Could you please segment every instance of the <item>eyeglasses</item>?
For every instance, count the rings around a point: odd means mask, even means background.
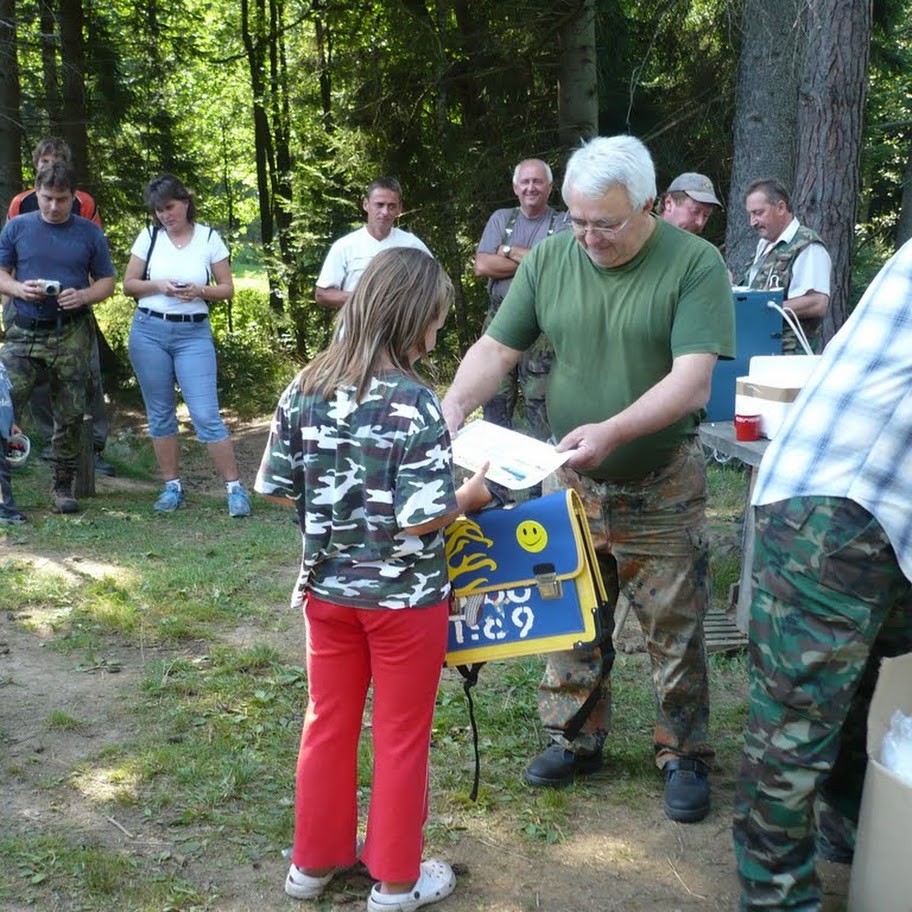
[[[587,232],[610,239],[619,236],[629,223],[635,213],[631,213],[621,224],[613,227],[606,226],[601,224],[589,224],[580,220],[571,217],[570,220],[571,229],[576,236],[583,237]]]

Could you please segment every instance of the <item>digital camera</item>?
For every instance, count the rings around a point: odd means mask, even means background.
[[[60,281],[56,280],[39,279],[38,281],[43,294],[50,296],[56,296],[60,294],[61,289],[61,285]]]

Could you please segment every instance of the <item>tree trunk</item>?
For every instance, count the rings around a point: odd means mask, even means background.
[[[850,276],[859,191],[863,128],[872,23],[872,0],[812,0],[808,3],[807,27],[808,33],[804,73],[799,94],[798,123],[799,146],[793,197],[796,213],[801,221],[816,230],[825,240],[833,262],[833,282],[829,309],[824,325],[824,342],[828,340],[846,319],[849,302]]]
[[[266,255],[265,261],[270,292],[270,306],[278,313],[284,312],[284,303],[275,275],[275,266],[273,261],[275,233],[272,196],[273,152],[266,103],[264,31],[265,27],[265,0],[256,0],[256,12],[252,26],[249,0],[241,0],[242,39],[248,63],[253,100],[253,114],[258,201],[262,242]]]
[[[897,249],[912,237],[912,144],[910,144],[905,165],[902,184],[901,206],[896,229],[896,245]]]
[[[560,15],[567,8],[566,16],[559,29],[559,43],[560,53],[558,95],[559,142],[566,155],[579,144],[581,139],[590,139],[598,134],[598,103],[594,0],[573,0],[569,3],[559,4],[554,11]]]
[[[63,114],[60,130],[62,136],[71,147],[73,167],[80,181],[88,181],[88,145],[87,126],[89,118],[85,82],[85,57],[83,0],[68,0],[60,4],[58,16],[60,25],[62,74],[62,92]]]
[[[17,53],[16,12],[16,0],[0,0],[0,121],[3,125],[0,129],[0,200],[4,215],[9,201],[21,189],[22,175],[21,144],[22,137],[20,103],[20,89]]]
[[[744,0],[733,131],[734,141],[726,236],[726,259],[737,281],[756,244],[756,235],[750,228],[744,205],[746,187],[752,180],[769,177],[779,178],[787,187],[791,187],[795,173],[797,136],[797,102],[801,68],[803,37],[802,11],[808,0]]]
[[[58,64],[58,34],[57,19],[53,3],[42,3],[39,8],[40,36],[41,57],[45,91],[45,101],[51,132],[60,134],[63,115],[60,92]]]

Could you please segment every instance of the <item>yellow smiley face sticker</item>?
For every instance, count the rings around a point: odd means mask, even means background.
[[[532,553],[537,553],[542,551],[546,547],[548,540],[547,532],[539,522],[532,520],[526,520],[519,524],[516,531],[516,536],[518,543],[522,549]]]

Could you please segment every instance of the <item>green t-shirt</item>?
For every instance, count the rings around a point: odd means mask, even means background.
[[[603,421],[629,406],[670,372],[675,356],[709,352],[728,359],[735,355],[734,306],[726,269],[718,250],[706,241],[657,219],[654,231],[634,259],[616,268],[602,268],[592,262],[571,232],[557,234],[536,245],[522,261],[509,292],[488,331],[495,340],[516,350],[525,350],[544,332],[556,350],[547,392],[548,418],[556,439],[583,424]],[[587,473],[599,481],[635,480],[666,464],[684,439],[693,435],[702,415],[696,410],[660,431],[619,447],[594,471]]]

